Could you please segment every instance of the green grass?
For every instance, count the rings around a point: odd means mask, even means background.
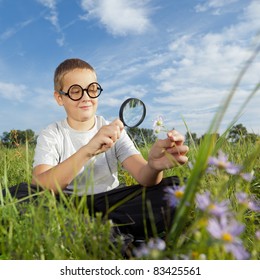
[[[111,223],[102,221],[101,217],[92,220],[84,204],[77,208],[68,199],[62,203],[57,203],[55,198],[47,191],[39,197],[39,204],[31,203],[23,205],[8,197],[4,199],[0,197],[0,259],[122,259],[121,250],[122,242],[119,238],[111,243]],[[242,236],[244,246],[250,254],[250,259],[259,259],[260,241],[255,237],[255,233],[259,226],[259,214],[244,208],[239,207],[233,194],[237,191],[242,191],[259,196],[260,181],[259,174],[260,163],[259,154],[255,157],[256,145],[243,142],[235,144],[224,142],[221,147],[229,156],[230,160],[239,164],[247,163],[255,172],[255,179],[250,183],[233,176],[228,176],[220,170],[218,176],[207,174],[203,175],[197,188],[197,193],[208,189],[216,200],[229,199],[237,219],[245,225],[245,230]],[[147,257],[159,259],[168,258],[180,258],[184,255],[192,259],[204,257],[208,259],[233,259],[232,255],[224,252],[221,243],[211,238],[205,228],[205,224],[208,218],[208,214],[197,211],[193,205],[189,210],[181,232],[177,238],[173,234],[167,242],[167,249],[163,251],[155,250]],[[33,156],[33,148],[20,147],[13,149],[0,149],[1,166],[0,175],[1,180],[0,189],[22,182],[31,181],[31,168]],[[192,170],[186,165],[166,171],[165,176],[177,175],[182,178],[189,178]],[[129,175],[121,170],[119,177],[130,185],[135,182]],[[189,152],[190,159],[196,159],[198,148]],[[147,157],[147,147],[140,151]],[[252,155],[254,158],[252,163]]]

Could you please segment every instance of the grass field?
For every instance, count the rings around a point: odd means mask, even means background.
[[[166,259],[259,259],[260,246],[259,225],[260,220],[257,202],[260,198],[259,192],[260,184],[259,167],[260,169],[259,146],[242,141],[236,144],[232,144],[222,140],[221,149],[228,157],[228,161],[244,167],[243,171],[235,172],[237,174],[231,174],[224,164],[215,164],[214,173],[209,167],[200,169],[198,180],[194,175],[195,163],[198,159],[200,147],[191,147],[189,157],[194,166],[185,165],[165,172],[165,176],[176,175],[182,178],[193,178],[196,182],[196,189],[192,190],[193,195],[190,199],[184,196],[189,190],[189,179],[185,190],[181,189],[172,190],[168,199],[173,199],[179,210],[171,232],[166,240],[152,239],[146,246],[137,248],[132,258]],[[112,225],[110,221],[104,222],[99,216],[93,222],[84,204],[76,208],[68,200],[58,204],[55,199],[50,193],[46,192],[39,198],[40,204],[36,206],[32,203],[23,205],[10,198],[0,197],[0,259],[122,259],[121,248],[123,244],[120,238],[111,242],[111,235]],[[23,182],[31,182],[33,148],[19,147],[14,149],[0,148],[0,155],[0,185],[1,189]],[[134,183],[133,179],[127,174],[120,171],[120,180],[130,184]],[[250,174],[254,171],[254,178],[243,178],[243,174]],[[148,146],[140,150],[146,156]],[[236,194],[243,193],[242,199]],[[180,203],[186,198],[186,204]]]

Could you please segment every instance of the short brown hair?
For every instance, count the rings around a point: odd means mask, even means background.
[[[64,75],[73,70],[78,69],[87,69],[92,71],[95,72],[94,68],[88,63],[87,62],[77,58],[70,58],[72,59],[67,59],[60,63],[56,69],[54,75],[54,90],[57,91],[62,90],[63,86],[63,79]]]

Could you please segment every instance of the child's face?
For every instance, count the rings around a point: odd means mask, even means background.
[[[94,123],[94,117],[96,113],[98,102],[98,98],[93,98],[95,99],[89,97],[85,91],[83,96],[80,100],[76,101],[71,100],[68,96],[62,95],[56,92],[55,97],[59,105],[64,106],[67,114],[68,120],[70,124],[74,124],[89,121]],[[62,91],[67,92],[71,85],[75,84],[80,85],[85,90],[92,82],[97,82],[97,78],[95,72],[85,69],[76,69],[69,72],[63,77],[63,86]]]

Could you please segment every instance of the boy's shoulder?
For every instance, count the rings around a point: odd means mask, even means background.
[[[40,134],[43,135],[54,135],[63,134],[66,129],[66,127],[65,120],[60,120],[62,121],[57,121],[52,123],[48,125],[44,128],[41,130]]]
[[[51,123],[44,128],[43,130],[49,131],[53,131],[58,130],[61,128],[65,128],[66,127],[65,122],[65,120],[61,120],[59,121],[58,121]]]

